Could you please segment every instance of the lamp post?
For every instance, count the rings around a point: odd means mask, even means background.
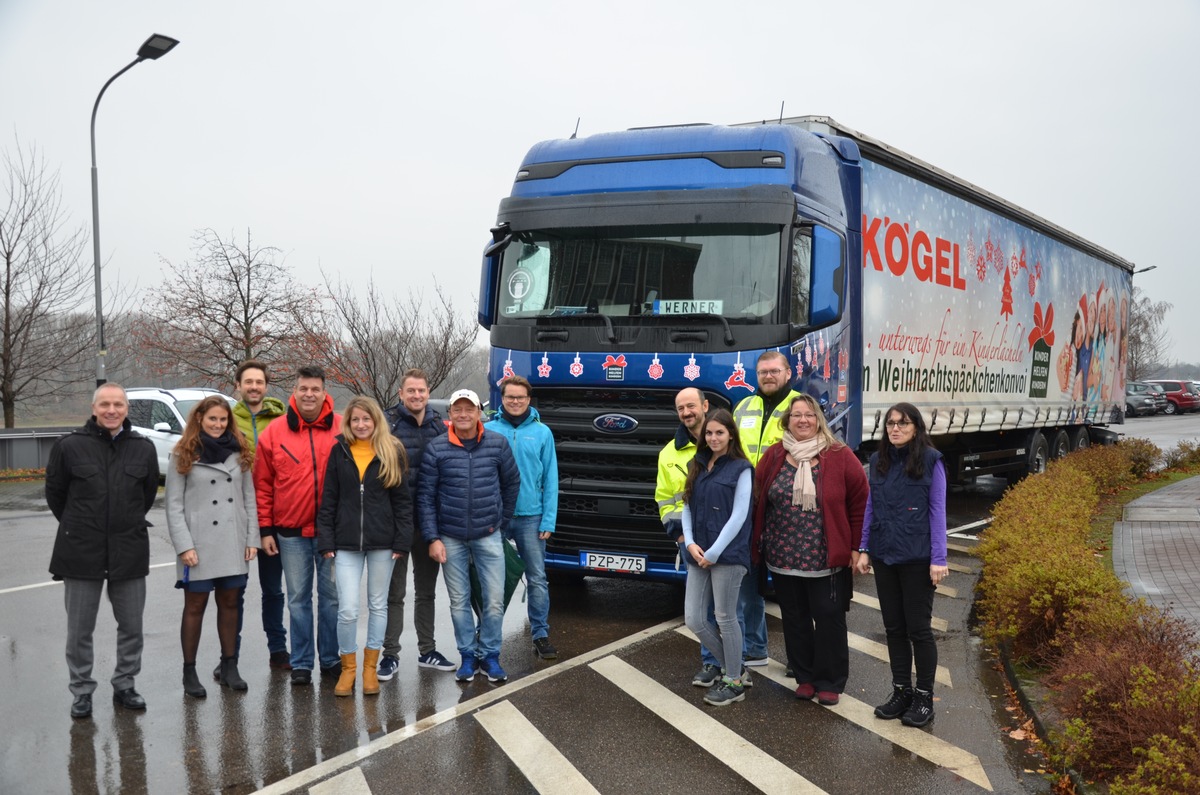
[[[96,383],[98,387],[106,383],[105,365],[106,349],[103,323],[98,201],[98,176],[96,160],[95,124],[99,104],[107,88],[119,77],[141,61],[157,59],[168,52],[179,43],[176,39],[158,34],[154,34],[145,41],[138,50],[136,59],[112,76],[103,86],[96,98],[91,117],[90,135],[91,143],[91,178],[93,241],[97,347],[96,372]]]
[[[1154,270],[1159,266],[1155,265],[1150,265],[1134,271],[1133,272],[1134,275],[1143,273]]]

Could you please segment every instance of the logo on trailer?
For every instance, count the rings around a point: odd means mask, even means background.
[[[748,384],[745,379],[745,369],[743,364],[740,359],[740,352],[735,363],[733,372],[723,385],[728,389],[738,387],[745,388],[752,393],[756,391],[754,387]]]
[[[623,434],[631,432],[640,425],[635,418],[624,414],[610,413],[597,416],[593,421],[593,426],[600,432],[612,434]]]
[[[578,352],[577,352],[572,363],[569,367],[569,373],[576,378],[583,374],[583,367]]]
[[[536,367],[539,377],[544,378],[549,378],[552,368],[548,362],[548,356],[544,353],[541,360],[541,364]]]
[[[624,369],[627,364],[624,355],[619,355],[615,357],[609,354],[601,365],[605,371],[605,379],[611,381],[619,381],[624,380]]]
[[[684,377],[690,381],[696,380],[700,375],[700,368],[696,363],[694,355],[689,356],[689,364],[684,367]]]
[[[647,371],[649,376],[653,380],[657,380],[661,379],[664,373],[664,369],[660,363],[659,357],[656,353]]]
[[[515,375],[512,365],[511,350],[510,350],[503,366],[501,377],[496,383],[498,387],[505,378],[511,377]]]

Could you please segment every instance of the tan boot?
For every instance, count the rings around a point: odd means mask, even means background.
[[[352,696],[357,674],[357,655],[353,653],[341,655],[341,673],[334,690],[335,696]]]
[[[364,650],[363,668],[362,677],[362,691],[364,695],[372,695],[380,693],[379,681],[377,677],[377,667],[381,649],[368,649]]]

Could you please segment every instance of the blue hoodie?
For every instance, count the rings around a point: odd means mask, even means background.
[[[530,407],[528,415],[520,425],[515,427],[501,415],[486,424],[485,428],[506,438],[517,462],[521,477],[521,484],[514,517],[541,515],[539,532],[554,532],[556,524],[559,482],[556,451],[553,435],[549,428],[540,421],[540,416],[536,408]]]

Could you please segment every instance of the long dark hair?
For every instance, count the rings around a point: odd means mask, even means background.
[[[729,433],[730,437],[729,448],[725,455],[734,459],[749,460],[742,447],[736,423],[730,412],[724,409],[715,409],[705,417],[697,443],[697,452],[689,464],[687,477],[684,490],[684,503],[690,503],[694,484],[704,466],[700,459],[700,454],[709,449],[705,436],[707,425],[711,422],[716,422],[725,427]]]
[[[905,472],[910,478],[919,479],[925,475],[925,451],[934,447],[930,440],[926,426],[920,411],[912,403],[902,402],[890,407],[884,416],[885,424],[894,412],[900,414],[902,419],[906,419],[913,423],[915,430],[914,438],[906,445],[902,454],[905,459]],[[890,468],[892,450],[898,450],[891,442],[885,426],[885,431],[880,445],[876,463],[876,468],[880,476],[886,475]]]

